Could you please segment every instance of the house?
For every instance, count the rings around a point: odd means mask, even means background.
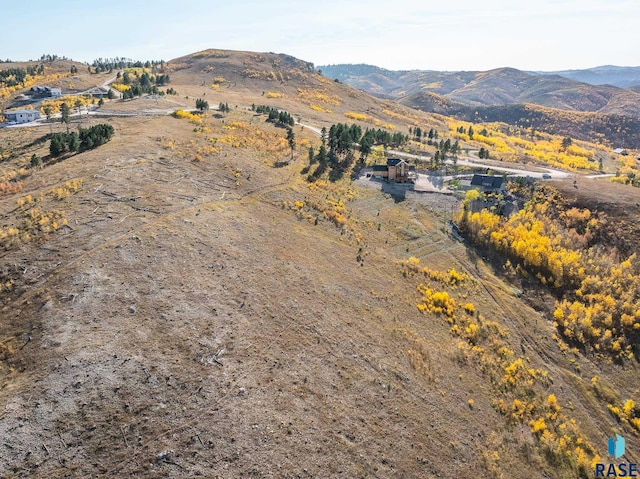
[[[385,178],[389,181],[393,181],[397,183],[404,183],[409,181],[415,179],[415,167],[410,167],[405,160],[396,158],[387,159],[387,165],[373,165],[371,175],[374,177],[378,177]]]
[[[25,123],[33,121],[40,118],[42,116],[38,110],[11,110],[6,112],[5,110],[4,115],[8,123]]]
[[[83,94],[90,95],[96,98],[104,98],[108,96],[109,89],[96,86],[85,91]]]
[[[470,184],[472,188],[478,189],[483,192],[501,192],[505,191],[506,187],[506,182],[505,177],[501,176],[495,176],[480,174],[474,174]]]
[[[51,88],[47,86],[35,86],[30,89],[32,97],[59,97],[63,94],[60,88]]]
[[[623,148],[617,148],[612,151],[616,154],[619,154],[625,156],[629,155],[628,154],[628,152]]]

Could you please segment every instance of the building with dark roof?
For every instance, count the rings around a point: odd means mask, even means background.
[[[471,187],[477,189],[483,192],[500,192],[506,190],[506,182],[505,177],[501,176],[497,176],[478,174],[474,174],[474,175],[471,181]]]

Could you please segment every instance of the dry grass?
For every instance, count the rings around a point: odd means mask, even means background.
[[[253,476],[260,477],[464,477],[487,476],[540,477],[542,468],[551,475],[527,428],[514,430],[492,405],[497,396],[488,377],[462,354],[446,320],[418,311],[417,277],[404,278],[396,262],[414,255],[432,270],[467,272],[477,283],[473,290],[456,289],[460,304],[472,303],[477,311],[509,332],[505,346],[527,355],[533,368],[547,368],[554,379],[553,390],[563,408],[573,403],[572,417],[598,447],[615,420],[587,386],[596,368],[587,359],[564,356],[552,338],[552,326],[542,315],[508,292],[513,290],[480,259],[443,232],[455,198],[409,194],[401,203],[380,191],[355,188],[346,180],[330,188],[309,188],[300,175],[307,151],[296,151],[294,163],[277,169],[278,139],[286,134],[246,108],[270,89],[234,79],[234,70],[215,63],[212,71],[180,69],[171,74],[174,88],[189,97],[184,108],[206,87],[209,104],[227,100],[234,110],[222,119],[207,115],[201,128],[168,116],[108,119],[117,131],[112,142],[21,177],[22,191],[0,197],[0,207],[5,225],[14,220],[16,195],[44,196],[43,206],[64,210],[69,226],[11,250],[2,257],[2,283],[13,282],[2,294],[4,319],[0,324],[0,433],[4,439],[0,474],[4,477],[117,477]],[[317,127],[344,120],[343,111],[364,111],[342,86],[319,83],[344,100],[336,114],[317,112]],[[633,397],[633,373],[608,366],[598,372],[601,382],[614,384],[623,398]],[[321,216],[317,224],[305,216],[311,203],[339,206],[348,223],[342,228]],[[0,130],[0,141],[10,141],[18,151],[49,130]],[[290,98],[309,83],[284,83],[293,94],[271,99],[295,115],[308,115],[309,107]],[[5,161],[1,168],[14,171],[26,165],[33,150],[44,157],[46,145],[39,145]],[[46,196],[77,177],[83,184],[73,195]],[[219,140],[231,134],[265,143],[231,145]],[[319,144],[315,133],[296,126],[296,140]],[[201,56],[200,61],[236,61],[218,53]],[[215,76],[226,79],[213,94],[209,86]],[[266,53],[255,70],[274,67]],[[628,433],[629,450],[637,446],[637,438]],[[370,106],[389,108],[368,97]]]

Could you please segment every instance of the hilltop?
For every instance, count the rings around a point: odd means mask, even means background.
[[[623,365],[565,344],[552,318],[555,292],[535,282],[535,276],[512,277],[493,253],[460,242],[447,226],[453,212],[462,211],[462,196],[418,193],[403,185],[393,187],[358,177],[357,170],[397,154],[424,156],[419,168],[439,170],[432,162],[439,145],[417,136],[417,129],[460,144],[459,160],[487,169],[509,167],[553,173],[564,192],[595,181],[600,208],[614,214],[618,204],[633,207],[640,202],[640,189],[590,178],[585,173],[637,171],[597,144],[577,141],[563,147],[561,138],[503,124],[471,124],[375,97],[317,73],[312,64],[287,55],[212,49],[165,62],[154,71],[125,69],[112,86],[124,92],[133,87],[122,78],[170,76],[160,93],[88,103],[70,126],[112,125],[115,137],[97,148],[50,157],[49,136],[67,130],[60,122],[0,129],[1,211],[0,432],[3,438],[0,474],[4,477],[425,477],[590,477],[591,462],[606,456],[606,439],[614,432],[624,433],[632,460],[640,441],[627,400],[637,396],[637,360],[625,359]],[[331,161],[320,158],[322,129],[343,123],[407,136],[397,152],[377,143],[362,164],[347,153]],[[107,76],[79,70],[75,83],[102,84]],[[288,112],[295,123],[269,121],[262,107]],[[343,177],[311,174],[325,161],[327,169],[347,165]],[[632,218],[621,216],[628,224],[626,240],[633,241]],[[479,149],[490,148],[492,157],[480,163]],[[583,208],[591,195],[568,199]]]

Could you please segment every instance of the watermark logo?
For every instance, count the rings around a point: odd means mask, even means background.
[[[622,462],[618,463],[607,463],[595,463],[595,478],[616,478],[620,477],[631,478],[635,478],[639,477],[638,467],[638,463]],[[615,434],[615,436],[608,439],[608,454],[617,460],[625,454],[625,440],[620,434]]]
[[[615,436],[608,439],[608,454],[612,456],[617,459],[625,454],[625,439],[617,433]]]

